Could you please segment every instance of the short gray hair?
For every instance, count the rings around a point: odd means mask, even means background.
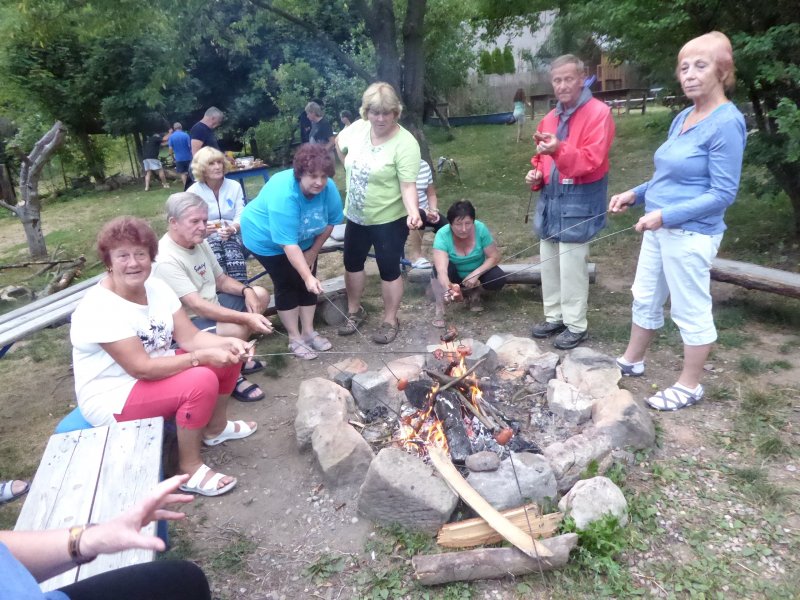
[[[167,221],[173,219],[179,220],[185,212],[193,208],[208,208],[206,203],[199,195],[189,192],[179,192],[170,195],[167,200],[166,205]]]
[[[206,110],[204,114],[204,118],[217,118],[221,119],[224,117],[224,113],[214,105]]]
[[[322,109],[318,103],[312,101],[307,104],[305,108],[305,112],[312,114],[318,117],[323,117],[324,114]]]
[[[575,64],[578,71],[582,74],[584,74],[584,69],[585,69],[583,61],[576,56],[572,54],[566,54],[558,57],[553,60],[550,65],[550,70],[552,70],[563,66],[567,64]]]
[[[179,122],[175,122],[173,125],[173,129],[176,130],[182,130],[182,124]]]

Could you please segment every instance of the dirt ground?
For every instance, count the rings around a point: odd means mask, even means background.
[[[334,342],[334,352],[307,363],[288,357],[275,378],[259,372],[249,377],[264,389],[267,400],[250,404],[231,401],[230,417],[256,420],[260,429],[250,438],[204,450],[208,465],[240,478],[236,490],[217,499],[199,498],[186,510],[190,518],[172,531],[175,554],[198,560],[209,572],[216,597],[233,599],[358,598],[366,591],[356,573],[376,568],[382,559],[369,546],[378,537],[372,524],[356,513],[357,488],[332,489],[324,485],[310,453],[297,451],[293,424],[299,382],[310,377],[326,376],[326,366],[347,356],[359,356],[375,370],[396,356],[375,354],[376,345],[356,335],[346,338],[337,337],[334,328],[322,324],[319,330]],[[3,382],[0,405],[0,457],[6,465],[16,463],[33,470],[57,419],[74,404],[66,326],[17,345],[0,367]],[[705,461],[722,459],[728,451],[714,441],[731,429],[732,403],[718,400],[711,394],[708,400],[686,411],[652,415],[659,429],[660,446],[654,457],[664,461],[685,457],[700,457]],[[592,286],[590,326],[605,333],[588,339],[587,345],[613,356],[622,351],[629,321],[628,293],[632,272],[613,257],[599,257],[597,283]],[[485,340],[496,332],[526,336],[531,324],[540,318],[541,305],[538,290],[519,287],[502,292],[503,298],[487,299],[485,312],[479,316],[457,308],[447,314],[462,336]],[[747,352],[764,363],[788,359],[792,368],[756,375],[747,384],[798,388],[797,357],[779,351],[786,343],[797,343],[798,331],[780,331],[753,323],[746,326]],[[429,325],[434,310],[423,289],[409,285],[400,314],[402,327],[398,339],[385,350],[415,351],[437,341],[440,332]],[[622,382],[641,401],[654,387],[672,384],[680,368],[680,348],[664,342],[648,356],[648,377]],[[707,386],[710,390],[739,385],[748,378],[735,370],[742,349],[717,348],[708,364]],[[549,584],[533,584],[531,595],[519,593],[518,581],[474,583],[471,598],[565,597]],[[800,485],[796,455],[769,463],[770,474],[783,485],[797,493]],[[305,571],[325,556],[344,557],[340,572],[315,581]],[[379,305],[377,278],[369,279],[367,305],[372,316],[363,329],[367,337],[378,324]],[[624,557],[636,572],[647,573],[648,551],[630,552]],[[286,338],[276,334],[258,345],[261,352],[285,352]],[[742,294],[729,286],[713,286],[716,302]],[[785,522],[796,542],[800,521],[794,510]],[[798,402],[796,397],[790,434],[795,444],[798,440]],[[14,506],[0,509],[3,523],[13,522]],[[685,550],[678,536],[668,548],[677,556]],[[323,276],[337,268],[332,257],[320,269]],[[644,476],[636,485],[644,491],[654,484]],[[659,588],[643,580],[643,587],[660,597]],[[607,320],[616,322],[618,327],[609,334]],[[30,423],[23,433],[18,431],[20,423]],[[797,559],[781,568],[797,568]],[[548,341],[542,348],[552,350]]]

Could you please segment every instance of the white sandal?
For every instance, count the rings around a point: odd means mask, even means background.
[[[222,432],[213,438],[206,438],[203,441],[206,446],[215,446],[229,440],[237,439],[241,439],[249,436],[257,430],[257,425],[251,429],[249,425],[244,420],[232,421],[228,420],[226,426]],[[237,431],[236,427],[238,423],[239,428]]]
[[[230,482],[222,487],[217,487],[222,478],[227,476],[217,471],[205,484],[202,484],[203,480],[211,469],[206,464],[202,464],[195,472],[186,483],[180,486],[179,489],[184,492],[197,494],[205,496],[219,496],[233,489],[237,483],[236,477]]]
[[[332,343],[326,338],[317,332],[313,330],[309,337],[308,337],[303,340],[306,345],[311,347],[316,351],[321,351],[323,352],[332,349]]]
[[[678,383],[677,383],[657,393],[646,400],[649,406],[657,410],[664,411],[675,411],[698,403],[702,398],[704,394],[704,389],[701,384],[693,391]]]

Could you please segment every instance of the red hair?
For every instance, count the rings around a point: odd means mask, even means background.
[[[307,143],[300,146],[294,157],[293,164],[294,175],[295,179],[299,181],[303,175],[312,173],[321,172],[329,177],[333,177],[335,173],[335,168],[332,156],[328,150],[321,144]]]
[[[140,218],[129,216],[122,216],[113,219],[104,225],[98,233],[97,242],[97,251],[100,258],[107,267],[111,266],[110,252],[124,243],[128,243],[147,248],[151,261],[155,260],[158,249],[158,240],[156,234],[147,222]]]

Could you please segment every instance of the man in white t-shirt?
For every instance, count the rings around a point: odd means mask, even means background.
[[[191,319],[199,329],[213,331],[223,336],[231,336],[246,340],[256,333],[265,334],[272,332],[272,324],[263,314],[269,303],[269,293],[265,288],[242,283],[225,274],[205,240],[208,211],[205,201],[194,193],[182,192],[171,195],[166,202],[168,230],[159,242],[159,251],[154,265],[153,274],[167,283],[176,293]],[[242,401],[254,401],[264,399],[264,393],[255,385],[241,377],[232,396]],[[264,367],[259,361],[252,359],[243,367],[243,373],[250,373]]]

